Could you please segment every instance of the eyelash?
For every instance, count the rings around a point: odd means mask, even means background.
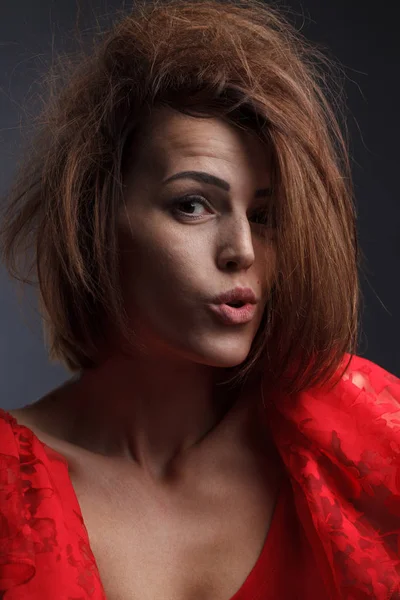
[[[177,199],[173,206],[173,212],[182,215],[184,214],[186,218],[193,221],[202,218],[202,216],[193,216],[185,214],[184,211],[180,211],[177,207],[179,205],[191,202],[198,203],[207,208],[211,209],[209,202],[203,197],[199,195],[193,194],[189,194],[184,196]],[[266,212],[264,208],[263,210],[259,212],[265,216]],[[261,225],[267,225],[267,223],[258,223]]]

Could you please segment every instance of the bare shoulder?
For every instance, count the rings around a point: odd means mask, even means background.
[[[7,410],[21,425],[32,426],[40,429],[45,432],[57,434],[60,429],[60,425],[67,422],[73,414],[73,410],[72,402],[75,394],[76,382],[73,380],[69,380],[57,387],[53,389],[35,401],[22,407],[14,409]]]
[[[50,433],[52,431],[51,422],[55,422],[54,418],[57,412],[57,404],[54,398],[58,395],[56,389],[33,403],[16,409],[7,410],[14,417],[20,425],[26,426],[34,431],[37,430]],[[52,400],[52,410],[50,411],[50,402]]]
[[[39,440],[65,456],[70,454],[75,450],[75,445],[69,442],[70,420],[68,417],[68,408],[63,400],[69,393],[70,381],[53,390],[33,403],[16,409],[10,409],[7,412],[16,419],[17,423],[31,430]]]
[[[17,409],[12,409],[6,410],[10,415],[14,417],[19,425],[26,427],[33,431],[38,437],[42,437],[38,434],[42,433],[43,427],[41,423],[40,418],[35,409],[28,405]]]

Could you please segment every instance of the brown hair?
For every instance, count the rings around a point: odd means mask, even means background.
[[[62,361],[72,371],[95,365],[108,322],[128,332],[118,275],[118,236],[113,225],[124,194],[124,175],[135,155],[140,126],[153,107],[165,105],[194,116],[219,116],[233,124],[253,131],[273,149],[273,202],[279,267],[266,312],[248,357],[235,374],[238,381],[261,365],[270,378],[292,392],[329,381],[338,369],[346,351],[354,354],[357,342],[359,299],[357,243],[348,154],[345,141],[329,99],[330,88],[336,107],[339,90],[333,78],[327,91],[324,83],[333,64],[305,41],[281,13],[258,0],[175,0],[140,2],[109,29],[78,62],[69,61],[68,81],[64,88],[51,94],[40,117],[38,131],[11,190],[1,233],[2,256],[12,276],[29,283],[31,274],[36,272],[50,358]],[[34,254],[26,276],[18,258],[22,255],[26,257],[31,246]]]

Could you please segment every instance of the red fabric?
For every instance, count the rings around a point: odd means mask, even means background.
[[[281,493],[264,548],[253,570],[232,600],[307,599],[400,600],[400,380],[377,365],[361,357],[353,356],[350,368],[334,389],[328,392],[318,388],[289,397],[276,393],[266,407],[266,424],[270,429],[287,470],[289,478]],[[43,443],[27,428],[19,425],[12,416],[0,409],[0,600],[19,600],[30,598],[37,600],[105,600],[104,593],[78,502],[69,478],[67,462]]]
[[[274,512],[267,538],[262,551],[253,569],[240,589],[230,600],[323,600],[325,596],[325,585],[319,574],[313,552],[296,511],[290,480],[285,477]]]
[[[368,360],[353,354],[348,370],[331,392],[315,388],[291,398],[282,394],[276,394],[267,409],[270,430],[292,480],[297,511],[304,526],[326,586],[325,599],[363,600],[373,598],[379,600],[400,600],[400,379]],[[351,357],[347,354],[343,357],[346,362]]]
[[[29,428],[18,425],[14,418],[0,409],[0,600],[85,600],[89,598],[96,600],[105,600],[105,596],[99,579],[94,557],[91,551],[87,532],[75,493],[69,478],[67,461],[40,441]]]

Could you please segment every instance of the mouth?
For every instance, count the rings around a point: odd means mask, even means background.
[[[209,306],[213,313],[218,317],[219,321],[227,325],[238,325],[248,323],[253,320],[256,310],[256,305],[239,301],[235,302],[216,304],[210,304]]]
[[[211,302],[217,304],[225,304],[230,305],[236,307],[239,305],[239,307],[244,305],[248,303],[251,304],[256,304],[258,301],[254,292],[250,287],[243,287],[237,286],[237,287],[226,292],[220,294],[212,299],[211,298]]]

